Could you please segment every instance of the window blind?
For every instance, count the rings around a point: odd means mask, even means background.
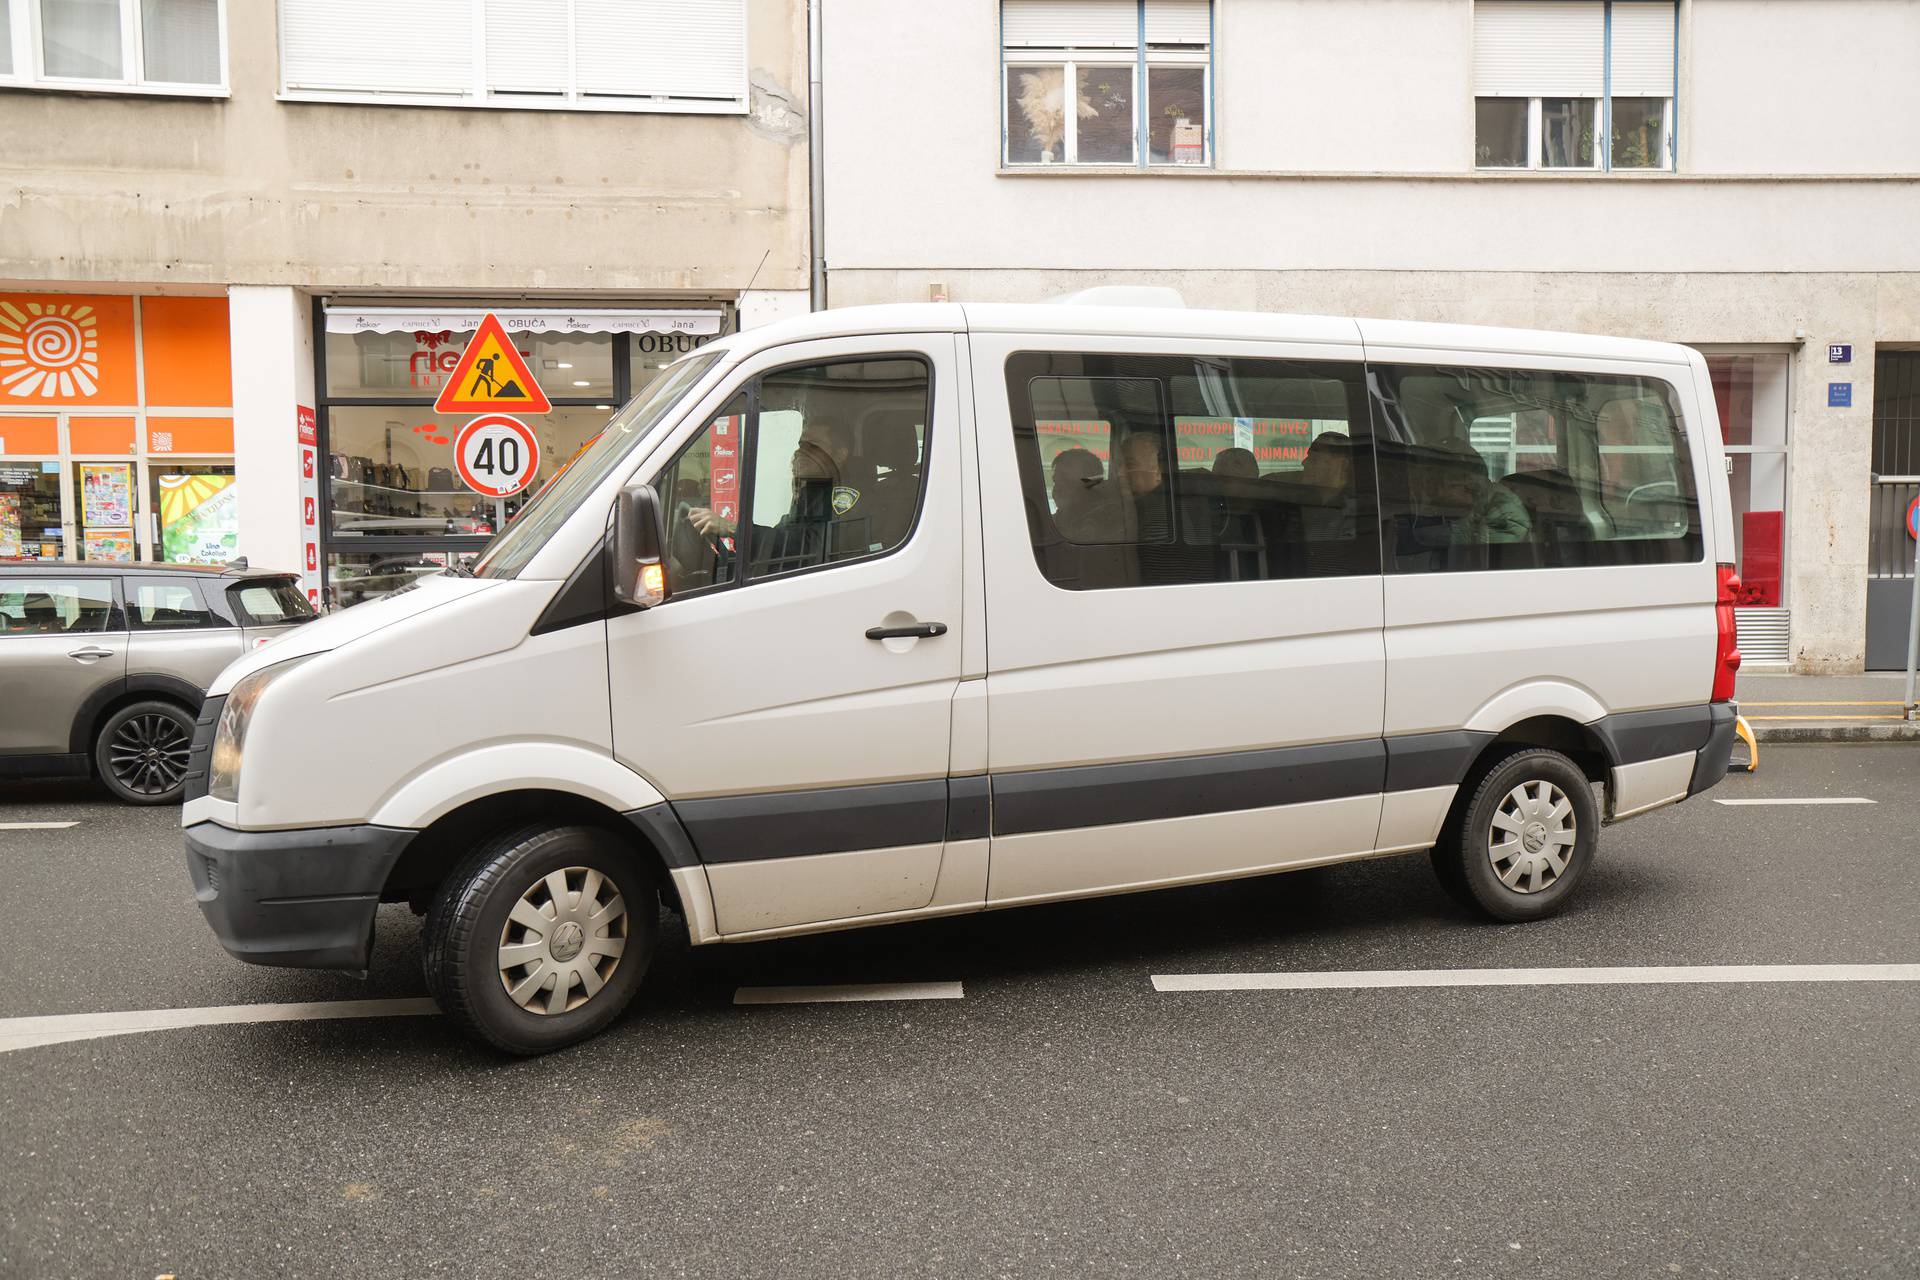
[[[1007,48],[1135,48],[1139,37],[1139,9],[1134,0],[1002,0],[1002,39]]]
[[[284,86],[290,90],[311,89],[374,93],[459,94],[471,91],[474,75],[471,1],[463,0],[284,0],[280,17]]]
[[[1475,6],[1474,54],[1476,95],[1490,97],[1600,97],[1603,92],[1605,49],[1604,7],[1600,0],[1478,0]]]
[[[218,0],[142,0],[141,15],[145,78],[150,81],[197,84],[218,84],[221,78]]]
[[[1615,97],[1642,97],[1663,98],[1674,97],[1675,7],[1671,0],[1615,0],[1612,9],[1611,55],[1611,91]]]
[[[745,93],[745,0],[575,0],[577,75],[580,93],[629,96],[664,96],[737,100]]]
[[[484,39],[487,85],[492,91],[518,93],[566,93],[569,79],[568,18],[570,0],[484,0]]]
[[[1210,0],[1146,0],[1145,9],[1147,43],[1157,45],[1186,45],[1204,47],[1211,41]]]

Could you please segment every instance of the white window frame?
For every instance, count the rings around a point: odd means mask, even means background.
[[[152,80],[145,76],[141,0],[119,0],[122,69],[128,73],[117,79],[53,76],[46,73],[42,33],[41,0],[11,0],[8,7],[9,25],[5,33],[12,51],[12,73],[0,75],[0,87],[73,92],[178,97],[229,98],[228,0],[217,0],[217,18],[219,83],[210,84]]]
[[[287,89],[283,41],[276,39],[277,101],[395,106],[463,107],[477,109],[669,114],[746,115],[749,111],[749,62],[746,0],[715,0],[715,3],[738,3],[743,15],[741,73],[736,97],[727,100],[580,94],[573,0],[567,0],[568,83],[565,93],[499,92],[490,88],[486,54],[485,0],[471,0],[473,65],[469,91],[459,94],[370,92],[362,90]],[[282,17],[287,0],[275,0],[276,19]]]
[[[1204,48],[1155,46],[1150,43],[1111,47],[1073,47],[1007,46],[1002,39],[1000,54],[1000,167],[1021,171],[1046,168],[1103,169],[1150,169],[1156,172],[1215,167],[1214,56],[1217,39],[1217,0],[1209,0],[1209,40]],[[1131,159],[1125,160],[1080,161],[1077,154],[1078,110],[1065,111],[1061,161],[1013,161],[1011,151],[1013,122],[1008,108],[1012,74],[1026,70],[1061,68],[1064,76],[1063,97],[1068,105],[1077,102],[1076,70],[1081,66],[1122,67],[1131,66],[1133,107]],[[1197,166],[1153,161],[1150,154],[1151,70],[1158,67],[1201,67],[1206,114],[1202,129],[1203,155]],[[1000,4],[996,1],[996,22],[1000,21]]]

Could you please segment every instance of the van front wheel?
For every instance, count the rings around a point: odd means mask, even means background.
[[[471,1035],[509,1054],[539,1054],[591,1037],[617,1018],[635,996],[649,965],[658,930],[657,891],[650,867],[630,848],[598,827],[526,828],[485,845],[445,881],[426,919],[424,965],[428,986],[444,1013]]]
[[[1522,922],[1548,917],[1565,907],[1593,859],[1599,822],[1591,787],[1583,771],[1566,756],[1546,749],[1528,749],[1504,758],[1483,775],[1468,801],[1456,813],[1442,843],[1432,851],[1433,865],[1445,889],[1464,906],[1501,921]]]

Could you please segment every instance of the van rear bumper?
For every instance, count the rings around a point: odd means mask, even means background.
[[[1696,795],[1712,787],[1726,777],[1734,745],[1736,741],[1737,703],[1712,703],[1708,708],[1710,718],[1707,743],[1698,752],[1688,792],[1689,796]]]
[[[185,829],[186,861],[199,906],[222,946],[239,960],[261,965],[365,971],[369,965],[375,912],[389,871],[416,831],[376,826],[351,826],[256,832],[234,830],[209,821]]]

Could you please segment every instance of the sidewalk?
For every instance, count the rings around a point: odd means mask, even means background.
[[[1741,672],[1736,686],[1739,708],[1761,743],[1920,741],[1920,724],[1902,720],[1903,673],[1856,676],[1812,676]]]

